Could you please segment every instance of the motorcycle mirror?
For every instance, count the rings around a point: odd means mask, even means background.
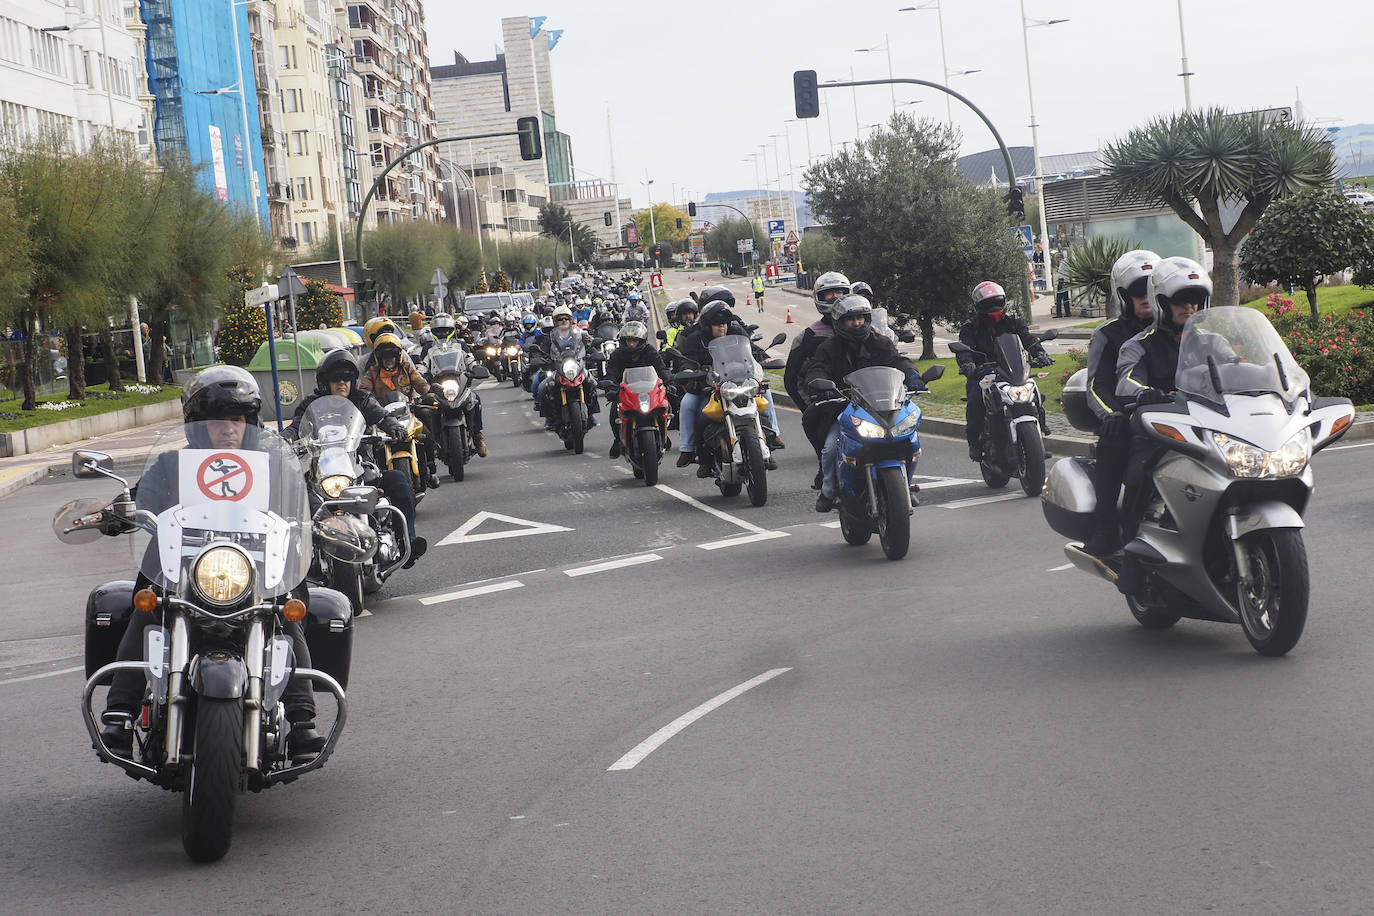
[[[837,387],[833,381],[825,378],[818,378],[808,384],[809,389],[815,392],[823,392],[835,390]]]
[[[763,335],[759,333],[753,333],[751,336],[751,342],[757,342],[763,340]]]
[[[946,368],[944,364],[937,363],[927,368],[920,376],[923,382],[927,383],[942,378]]]
[[[484,366],[475,366],[466,371],[468,376],[473,379],[487,379],[491,377],[490,371]]]
[[[768,346],[771,347],[782,343],[787,339],[787,335],[780,331],[772,340]]]
[[[786,364],[785,360],[778,358],[766,360],[762,363],[762,367],[767,370],[785,369]]]
[[[751,333],[757,331],[759,326],[756,324],[750,324],[745,326],[745,330]]]
[[[82,498],[68,503],[61,507],[54,517],[52,525],[54,533],[62,543],[76,545],[91,543],[100,539],[102,535],[98,527],[100,510],[106,505],[102,499]],[[87,476],[100,476],[93,473]]]
[[[91,450],[77,450],[71,458],[73,477],[86,479],[111,476],[113,472],[113,460],[111,456],[105,453]]]
[[[667,347],[662,351],[663,355],[681,359],[681,353],[675,347]]]
[[[903,343],[911,343],[916,340],[916,336],[914,332],[906,329],[901,329],[897,331],[898,340]]]
[[[667,341],[667,332],[663,330],[659,330],[656,334],[656,338],[661,341]]]
[[[950,343],[949,346],[951,352],[958,353],[968,352],[970,353],[975,352],[969,346],[956,341]]]

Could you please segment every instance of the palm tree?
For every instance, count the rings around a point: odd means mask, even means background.
[[[1112,317],[1110,305],[1114,300],[1110,279],[1111,268],[1120,257],[1128,251],[1140,248],[1140,243],[1116,237],[1102,236],[1088,239],[1071,247],[1066,256],[1066,269],[1070,289],[1080,295],[1086,291],[1100,301],[1108,303],[1108,317]]]
[[[1330,145],[1309,125],[1272,122],[1255,113],[1238,114],[1215,108],[1158,118],[1105,148],[1106,175],[1118,184],[1118,199],[1168,206],[1213,248],[1214,305],[1238,305],[1239,285],[1238,247],[1272,201],[1330,182],[1334,168]],[[1228,228],[1223,221],[1222,207],[1232,203],[1244,205],[1236,221]]]

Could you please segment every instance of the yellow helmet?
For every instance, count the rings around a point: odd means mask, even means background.
[[[369,348],[375,350],[377,337],[385,334],[399,335],[399,330],[393,321],[389,318],[380,316],[367,321],[364,326],[364,338]]]
[[[387,331],[377,335],[372,342],[372,347],[373,351],[379,353],[383,347],[390,346],[395,348],[400,354],[404,354],[405,349],[399,336],[393,332]]]

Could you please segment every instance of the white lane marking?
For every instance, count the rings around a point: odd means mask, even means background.
[[[356,617],[360,619],[366,617],[374,616],[372,612],[365,607]]]
[[[817,524],[821,527],[837,529],[841,527],[841,522],[838,520],[837,520]]]
[[[62,669],[19,677],[0,680],[0,686],[58,676],[80,671],[84,671],[84,665]]]
[[[628,475],[633,473],[632,469],[621,464],[617,464],[612,466],[614,470],[624,474]]]
[[[789,667],[773,669],[724,692],[674,720],[654,733],[619,759],[608,768],[608,772],[632,769],[650,754],[679,732],[717,708],[751,689],[793,669]]]
[[[663,484],[657,484],[656,489],[665,493],[707,513],[753,533],[763,533],[764,529],[710,506],[706,505],[691,497],[681,492]]]
[[[421,604],[427,606],[456,600],[510,590],[524,587],[524,583],[519,581],[509,581],[476,587],[428,597],[419,598]]]
[[[922,491],[954,486],[977,483],[982,483],[981,480],[968,479],[952,477],[938,477],[927,480],[921,478],[918,476],[913,479],[918,485]]]
[[[790,536],[786,531],[763,531],[758,533],[751,534],[699,544],[698,548],[706,550],[712,550]]]
[[[548,533],[568,532],[574,529],[547,523],[537,522],[482,510],[477,513],[440,541],[436,546],[444,546]],[[489,519],[519,527],[511,530],[475,534],[471,533]]]
[[[1029,498],[1018,492],[1013,493],[1004,493],[990,496],[978,497],[954,501],[947,503],[939,504],[941,508],[950,509],[959,509],[1012,500],[1025,500]]]
[[[1325,452],[1331,452],[1344,450],[1370,447],[1374,447],[1374,442],[1369,442],[1365,443],[1360,443],[1341,446],[1335,446],[1329,447],[1323,450]]]
[[[577,577],[627,567],[645,564],[663,559],[659,554],[649,553],[596,563],[564,570],[564,574],[570,577]]]
[[[1048,569],[1047,572],[1056,572],[1068,570],[1074,568],[1073,563],[1069,563],[1063,565]]]

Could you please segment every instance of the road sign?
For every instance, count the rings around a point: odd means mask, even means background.
[[[287,266],[277,281],[280,292],[280,297],[299,296],[306,294],[306,288],[292,268]]]
[[[1263,121],[1287,124],[1293,122],[1293,111],[1291,107],[1280,107],[1267,109],[1242,112],[1237,113],[1240,115],[1258,115]]]
[[[800,241],[795,230],[789,230],[786,236],[786,240],[789,245],[794,245]]]
[[[276,285],[269,285],[265,284],[257,288],[249,290],[245,293],[245,303],[247,307],[252,307],[265,305],[268,302],[279,298],[278,289]]]
[[[784,221],[780,220],[768,220],[768,226],[770,239],[775,238],[782,239],[786,233]]]
[[[655,272],[650,275],[650,287],[655,290],[663,288],[663,281],[662,274]]]
[[[1027,224],[1016,227],[1015,233],[1020,236],[1024,252],[1027,258],[1033,257],[1033,228]]]
[[[737,239],[737,252],[742,254],[752,252],[754,249],[754,240],[751,238]]]
[[[252,471],[247,462],[234,452],[220,452],[207,457],[198,467],[196,479],[197,487],[202,495],[212,501],[240,501],[251,493],[254,481]]]
[[[788,255],[793,256],[797,254],[798,250],[798,246],[796,242],[792,242],[787,244],[786,249]]]
[[[778,277],[779,273],[777,265],[771,263],[766,266],[766,275],[770,278],[775,279]]]

